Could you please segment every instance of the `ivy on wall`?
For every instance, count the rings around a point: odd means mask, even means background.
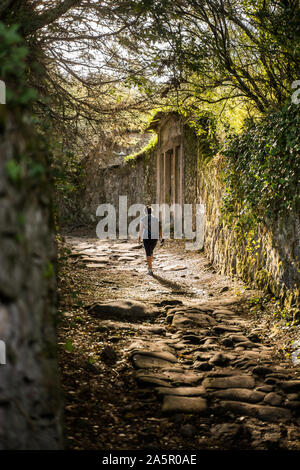
[[[223,153],[226,157],[227,163],[222,175],[226,187],[223,202],[222,212],[227,223],[235,220],[236,226],[250,229],[260,222],[268,220],[276,220],[281,216],[298,211],[300,199],[300,187],[299,183],[300,171],[300,140],[298,135],[300,122],[299,107],[292,103],[287,103],[282,110],[268,114],[258,123],[250,123],[244,133],[232,138]]]

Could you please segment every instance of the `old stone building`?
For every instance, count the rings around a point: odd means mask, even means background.
[[[147,129],[154,130],[158,135],[158,142],[156,152],[156,203],[179,204],[184,204],[184,166],[183,123],[176,113],[168,114],[159,113]]]

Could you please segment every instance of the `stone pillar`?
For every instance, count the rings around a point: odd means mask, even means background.
[[[172,190],[171,193],[172,195],[171,204],[175,204],[176,202],[176,147],[174,147],[172,152],[171,169],[171,186]]]
[[[181,141],[179,152],[180,170],[180,188],[179,203],[183,206],[185,201],[184,200],[184,157],[183,144]]]
[[[159,150],[159,148],[157,152],[156,163],[156,203],[159,204],[160,202],[160,195],[161,191],[160,184],[161,166],[161,155]]]

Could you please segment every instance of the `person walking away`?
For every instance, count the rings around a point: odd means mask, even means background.
[[[161,247],[165,241],[162,237],[162,230],[161,225],[158,218],[152,215],[152,206],[147,206],[145,210],[146,215],[141,219],[140,224],[139,239],[138,239],[141,244],[141,238],[143,239],[143,243],[146,253],[147,262],[148,266],[148,274],[153,276],[153,266],[152,268],[153,260],[153,253],[159,239],[161,240]]]

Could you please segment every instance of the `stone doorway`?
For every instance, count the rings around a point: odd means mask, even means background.
[[[171,148],[170,148],[164,152],[160,152],[158,156],[158,161],[157,170],[158,174],[157,183],[157,202],[160,204],[166,204],[170,205],[177,204],[183,204],[183,177],[182,154],[181,145],[177,145]]]

